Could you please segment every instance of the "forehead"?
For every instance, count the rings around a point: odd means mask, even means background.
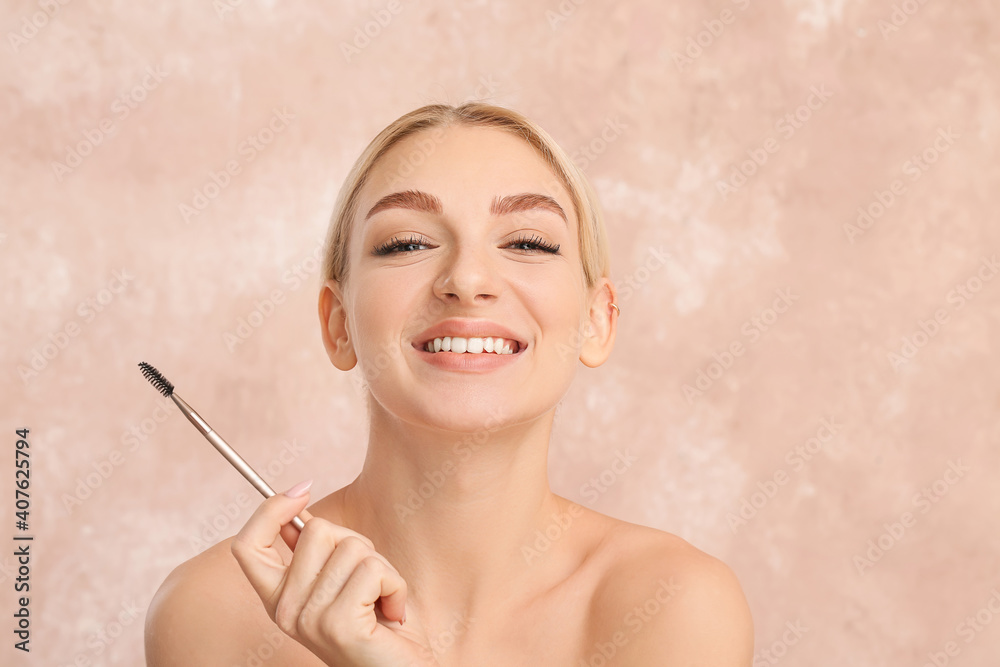
[[[457,197],[467,200],[491,200],[495,195],[530,192],[548,195],[558,200],[571,216],[573,209],[569,192],[539,153],[526,141],[504,130],[484,127],[452,126],[447,128],[425,129],[398,142],[378,160],[360,194],[363,201],[374,201],[384,194],[411,189],[430,192],[440,197],[448,207],[448,200]]]

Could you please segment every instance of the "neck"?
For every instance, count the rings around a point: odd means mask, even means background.
[[[342,511],[344,524],[372,540],[377,551],[388,559],[408,583],[408,596],[419,609],[421,600],[432,601],[435,608],[453,610],[452,616],[484,617],[496,612],[496,603],[516,595],[515,586],[543,576],[539,564],[549,560],[537,552],[538,531],[544,532],[564,506],[548,487],[547,457],[554,410],[529,422],[473,433],[460,433],[418,428],[395,419],[375,408],[372,415],[367,455],[361,474],[343,490]]]

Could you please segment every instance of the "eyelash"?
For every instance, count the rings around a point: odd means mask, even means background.
[[[411,235],[411,236],[403,240],[394,237],[385,243],[374,247],[372,252],[376,255],[382,255],[397,254],[396,249],[404,246],[415,245],[425,245],[425,239]],[[521,249],[531,252],[540,251],[558,255],[559,244],[554,245],[546,242],[540,237],[536,236],[532,236],[528,238],[522,236],[512,241],[507,245],[528,245],[533,247],[529,249]]]

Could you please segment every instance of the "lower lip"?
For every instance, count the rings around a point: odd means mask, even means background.
[[[525,348],[520,349],[517,353],[509,354],[485,353],[473,353],[429,352],[425,349],[415,347],[413,348],[422,359],[432,365],[446,370],[476,372],[487,371],[507,366],[514,362],[525,352]]]

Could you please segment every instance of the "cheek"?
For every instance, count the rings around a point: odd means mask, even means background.
[[[355,347],[359,352],[359,358],[370,357],[377,354],[391,352],[388,348],[395,347],[398,351],[400,336],[406,325],[405,318],[414,297],[412,286],[395,281],[374,279],[366,275],[363,280],[364,289],[355,295],[353,312],[354,318],[353,326],[355,337]]]
[[[582,340],[583,328],[587,325],[581,315],[583,307],[578,286],[573,284],[547,283],[544,289],[540,289],[537,285],[533,286],[530,293],[530,303],[534,304],[533,314],[542,337],[543,344],[564,349],[568,346],[578,348]]]

